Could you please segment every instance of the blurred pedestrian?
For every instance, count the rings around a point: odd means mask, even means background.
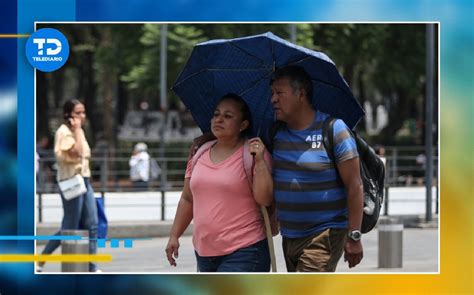
[[[97,229],[98,219],[96,203],[94,196],[94,192],[90,183],[90,178],[91,174],[89,165],[91,153],[83,128],[86,121],[86,115],[84,103],[76,99],[72,99],[65,102],[63,109],[63,123],[56,132],[55,137],[54,151],[58,167],[57,180],[58,182],[75,177],[78,173],[82,177],[86,188],[86,192],[76,197],[66,200],[60,189],[60,194],[63,206],[63,218],[60,230],[55,235],[61,235],[61,230],[68,230],[87,229],[89,232],[89,254],[96,254],[97,250]],[[52,254],[60,245],[60,240],[50,240],[41,254]],[[96,264],[91,262],[89,265],[89,272],[98,272]],[[45,262],[38,262],[37,271],[42,271]]]
[[[386,168],[386,161],[385,150],[384,146],[380,145],[377,145],[374,147],[375,151],[375,153],[380,157]]]
[[[38,178],[39,167],[40,163],[39,160],[40,162],[40,157],[37,151],[35,154],[35,166],[36,178]]]
[[[426,155],[423,153],[421,153],[417,155],[415,160],[416,162],[416,170],[414,174],[415,178],[416,176],[417,185],[421,186],[422,185],[423,185],[426,168]]]
[[[131,157],[129,161],[130,171],[130,178],[133,183],[133,187],[137,190],[146,190],[148,187],[150,179],[156,179],[161,170],[157,164],[150,156],[148,152],[148,148],[146,144],[142,142],[136,144],[132,153]]]

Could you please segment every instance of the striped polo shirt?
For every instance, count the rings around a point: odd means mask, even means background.
[[[279,128],[274,138],[273,163],[274,194],[277,208],[277,216],[280,223],[282,236],[290,238],[306,237],[315,234],[328,228],[347,228],[347,195],[343,184],[335,168],[335,164],[331,161],[324,147],[322,135],[323,122],[328,116],[327,114],[317,111],[312,126],[304,130],[293,130],[286,127]],[[334,124],[334,156],[337,163],[358,157],[356,143],[345,123],[338,118]]]

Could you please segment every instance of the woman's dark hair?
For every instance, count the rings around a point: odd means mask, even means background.
[[[70,99],[66,101],[63,107],[63,113],[64,119],[67,123],[68,121],[68,119],[71,118],[71,113],[72,113],[75,106],[79,104],[83,104],[80,100],[76,99]]]
[[[247,128],[241,131],[241,136],[250,136],[252,129],[252,119],[250,109],[246,102],[244,101],[242,97],[234,93],[229,93],[223,96],[220,98],[219,103],[225,100],[229,100],[233,101],[239,105],[241,113],[242,113],[242,121],[248,120],[249,124]]]

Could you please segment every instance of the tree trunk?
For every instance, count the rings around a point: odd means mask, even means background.
[[[410,118],[410,114],[412,106],[414,100],[406,97],[406,90],[399,88],[395,90],[395,95],[399,98],[395,101],[391,100],[391,109],[389,113],[388,124],[380,133],[377,140],[381,142],[386,142],[386,144],[391,144],[395,142],[394,137],[397,131],[402,128],[404,123],[407,118]]]
[[[116,145],[115,139],[116,135],[115,129],[116,123],[116,118],[114,110],[115,98],[117,91],[117,83],[118,79],[116,69],[109,62],[103,62],[101,65],[101,74],[100,78],[101,84],[101,89],[103,105],[102,110],[102,124],[105,137],[109,147],[115,147]],[[103,29],[102,38],[99,45],[107,50],[112,50],[112,41],[110,27]],[[115,163],[111,161],[108,168],[111,172],[115,170]],[[109,156],[113,158],[116,157],[112,148],[109,152]]]
[[[82,66],[82,70],[83,76],[80,78],[83,82],[82,96],[86,105],[87,116],[91,119],[89,121],[91,128],[92,134],[95,136],[100,129],[101,131],[101,124],[99,118],[103,118],[100,115],[101,112],[97,112],[97,101],[96,92],[95,75],[95,71],[93,67],[94,58],[92,52],[86,52],[84,55],[84,62]],[[95,142],[95,138],[93,138],[93,142]]]
[[[48,85],[48,81],[44,73],[39,73],[38,71],[36,78],[36,117],[36,133],[37,139],[43,136],[48,137],[46,138],[51,138],[50,130],[49,125],[49,120],[50,116],[48,116],[49,102],[47,93]]]
[[[117,123],[118,125],[122,125],[124,121],[126,113],[128,109],[128,94],[127,85],[119,80],[118,83],[117,107]]]
[[[53,85],[53,95],[56,107],[61,109],[61,113],[62,112],[62,108],[64,103],[67,98],[64,97],[64,71],[59,70],[52,75]]]

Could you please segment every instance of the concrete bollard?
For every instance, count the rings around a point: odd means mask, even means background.
[[[61,244],[62,244],[62,254],[89,254],[89,239],[88,241],[89,233],[87,230],[62,230],[60,235],[80,236],[86,238],[82,240],[63,240]],[[61,268],[61,272],[89,272],[89,262],[73,263],[69,262],[63,262]]]
[[[386,218],[380,218],[378,225],[378,268],[402,268],[403,263],[403,224],[397,220],[393,218],[388,217]]]

